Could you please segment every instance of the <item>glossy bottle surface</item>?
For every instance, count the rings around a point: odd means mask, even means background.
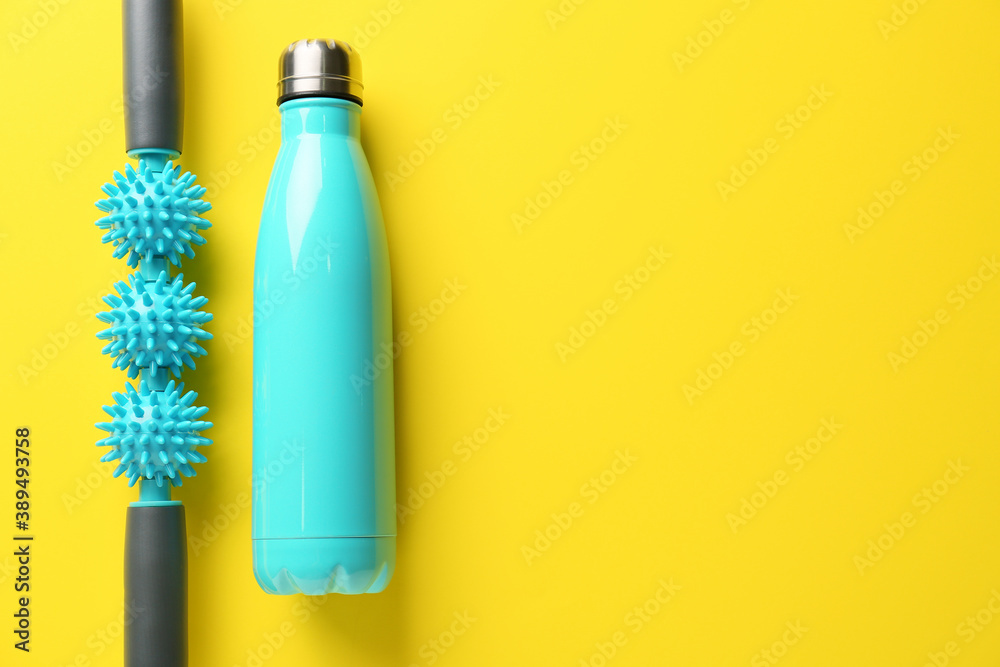
[[[253,437],[252,529],[255,578],[266,592],[283,594],[365,593],[383,590],[394,570],[396,536],[392,358],[380,352],[391,347],[391,305],[388,257],[384,227],[372,176],[359,140],[360,106],[347,100],[311,96],[281,103],[282,140],[265,199],[257,243],[254,284]]]

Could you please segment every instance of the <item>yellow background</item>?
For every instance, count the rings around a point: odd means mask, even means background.
[[[499,3],[441,0],[281,1],[186,2],[186,129],[183,164],[212,188],[209,241],[185,267],[215,314],[208,354],[184,379],[212,410],[210,461],[182,491],[191,538],[209,538],[189,556],[192,666],[269,665],[598,665],[620,631],[611,665],[762,665],[769,650],[785,665],[922,665],[955,641],[948,665],[987,666],[1000,660],[1000,618],[970,634],[964,619],[986,608],[1000,581],[1000,499],[997,407],[1000,280],[990,280],[960,309],[952,292],[998,252],[999,5],[991,1],[900,3],[892,31],[894,0],[815,3],[790,0],[630,2],[533,0]],[[277,55],[289,41],[308,36],[338,37],[358,44],[365,64],[363,138],[382,199],[392,260],[395,329],[413,336],[397,360],[397,489],[401,502],[450,460],[452,473],[399,528],[398,571],[380,596],[332,597],[310,610],[300,597],[266,597],[251,577],[248,493],[251,449],[251,281],[257,222],[278,139],[272,135]],[[33,649],[29,657],[11,648],[11,556],[0,557],[3,665],[120,665],[124,507],[137,495],[96,460],[100,408],[126,379],[99,353],[97,301],[125,271],[93,225],[100,185],[124,164],[119,2],[6,0],[0,13],[3,113],[3,431],[32,427]],[[898,178],[906,189],[853,244],[844,229]],[[13,534],[13,450],[0,456],[0,533]],[[770,140],[777,150],[725,201],[717,185]],[[844,425],[800,471],[785,456],[817,434],[824,417]],[[510,416],[467,461],[452,448],[499,408]],[[672,255],[629,299],[615,285],[646,262],[651,245]],[[889,358],[942,308],[947,319],[908,362],[894,368]],[[916,181],[903,169],[949,127],[958,137]],[[395,189],[386,176],[434,133],[445,137]],[[423,330],[416,324],[448,279],[466,288]],[[945,476],[950,460],[968,468],[934,504],[913,498]],[[637,459],[602,492],[584,486],[626,452]],[[779,289],[798,298],[754,340],[752,318],[766,317]],[[579,157],[611,119],[628,126],[591,161]],[[511,215],[526,212],[526,197],[547,205],[520,233]],[[574,327],[593,333],[574,354],[558,354]],[[744,526],[729,525],[744,498],[762,505]],[[718,376],[701,396],[686,398],[700,370]],[[554,200],[538,195],[565,169],[571,178]],[[735,342],[744,350],[726,370],[709,366]],[[907,511],[916,521],[898,539],[882,535]],[[890,547],[869,567],[857,563],[880,537]],[[609,298],[615,310],[599,328],[583,325]],[[809,118],[789,137],[780,121],[795,111]],[[787,481],[765,500],[753,494],[777,474]],[[580,510],[566,530],[549,526],[575,502]],[[534,557],[524,555],[546,529],[556,538]],[[688,64],[676,59],[699,35],[705,45]],[[664,581],[680,587],[666,603],[651,602]],[[458,124],[447,113],[456,103],[478,107]],[[480,76],[500,84],[473,105]],[[832,96],[806,113],[812,86]],[[637,628],[633,607],[659,609]]]

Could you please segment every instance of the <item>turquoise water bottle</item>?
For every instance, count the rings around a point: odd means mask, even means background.
[[[392,358],[380,352],[392,347],[390,280],[385,231],[373,179],[359,139],[362,96],[360,58],[348,44],[332,40],[302,40],[289,45],[280,58],[279,103],[281,118],[281,143],[266,194],[257,243],[254,284],[252,537],[254,573],[264,591],[275,594],[377,593],[385,588],[394,572],[396,535]]]

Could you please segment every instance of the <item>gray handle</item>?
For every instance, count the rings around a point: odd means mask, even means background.
[[[126,667],[186,667],[188,663],[187,628],[187,561],[185,515],[183,505],[131,506],[127,509],[126,527],[125,580],[126,618],[132,618],[126,625],[124,649]]]
[[[126,149],[128,153],[141,149],[163,149],[180,154],[182,146],[183,118],[183,39],[182,0],[122,0],[123,16],[124,101],[126,128]]]

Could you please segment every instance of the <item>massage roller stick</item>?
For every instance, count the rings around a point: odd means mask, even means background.
[[[114,403],[103,408],[111,420],[95,425],[109,434],[96,445],[111,448],[100,460],[118,463],[112,475],[127,477],[129,486],[140,485],[139,500],[130,504],[126,514],[125,605],[134,619],[125,627],[125,666],[130,667],[181,667],[187,665],[187,627],[186,534],[184,508],[180,501],[171,499],[171,489],[196,473],[193,465],[207,460],[198,448],[212,443],[200,434],[213,424],[202,420],[208,408],[193,405],[197,395],[176,381],[184,367],[195,368],[195,358],[206,353],[200,343],[213,337],[201,327],[213,317],[199,309],[208,299],[194,295],[195,283],[184,284],[182,275],[171,276],[171,266],[180,267],[183,258],[193,258],[195,247],[206,241],[199,233],[212,225],[201,217],[211,206],[200,199],[206,190],[172,161],[181,154],[183,73],[181,0],[123,0],[124,75],[127,155],[139,161],[136,169],[129,164],[102,188],[107,197],[96,204],[106,215],[95,222],[105,233],[101,240],[113,246],[113,255],[137,271],[115,285],[116,292],[103,298],[111,309],[96,316],[109,326],[96,335],[107,343],[102,351],[137,384],[126,383],[124,393],[113,393]]]

